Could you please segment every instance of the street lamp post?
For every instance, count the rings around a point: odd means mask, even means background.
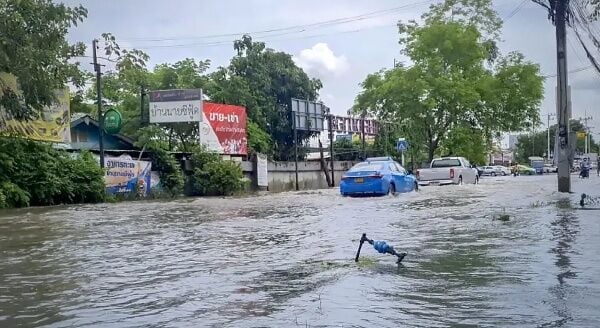
[[[550,161],[550,122],[551,118],[554,118],[555,114],[549,113],[547,115],[547,160]]]

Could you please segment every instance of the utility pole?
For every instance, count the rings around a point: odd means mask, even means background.
[[[365,128],[366,110],[363,110],[361,117],[361,128],[362,142],[362,146],[363,160],[366,160],[367,157],[366,152],[366,141]]]
[[[557,140],[558,144],[556,158],[557,156],[558,176],[558,192],[571,192],[570,162],[569,158],[571,141],[569,137],[570,132],[569,121],[568,81],[566,39],[566,26],[567,12],[569,5],[569,0],[556,0],[554,7],[554,19],[556,30],[557,64],[557,117],[558,125]]]
[[[329,140],[330,145],[331,177],[332,185],[330,186],[334,187],[335,185],[335,180],[334,176],[335,164],[334,159],[335,161],[334,154],[334,141],[333,120],[333,115],[329,110],[328,116],[328,120]]]
[[[550,145],[550,121],[555,115],[556,114],[548,113],[547,116],[547,161],[550,162],[550,154],[551,150]]]
[[[104,118],[102,106],[101,81],[101,66],[102,65],[98,64],[97,57],[98,40],[94,38],[93,43],[93,60],[94,70],[96,73],[97,102],[98,108],[99,134],[99,141],[100,163],[100,167],[104,168],[105,164],[104,157]]]
[[[585,133],[585,142],[584,153],[586,154],[590,153],[590,147],[591,149],[590,141],[591,143],[590,136],[590,131],[588,123],[589,120],[593,120],[593,117],[589,116],[587,116],[587,109],[585,112],[585,117],[579,119],[583,121],[584,121]]]
[[[146,126],[146,121],[144,113],[144,96],[146,96],[146,92],[144,86],[142,85],[140,85],[140,126],[142,127]]]

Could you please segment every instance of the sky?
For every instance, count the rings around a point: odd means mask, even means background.
[[[394,61],[407,62],[398,43],[397,22],[418,19],[430,4],[442,0],[378,0],[368,1],[346,0],[286,0],[225,1],[221,0],[186,1],[182,0],[106,0],[102,1],[66,0],[67,5],[82,5],[88,9],[88,18],[70,31],[69,38],[71,42],[80,41],[88,44],[105,32],[111,32],[123,48],[139,48],[150,55],[150,67],[165,62],[173,63],[188,57],[200,60],[210,59],[212,68],[226,66],[234,54],[233,41],[246,32],[256,40],[265,41],[268,47],[291,54],[295,62],[311,76],[322,80],[321,100],[337,114],[344,114],[352,107],[355,98],[361,89],[360,84],[368,74],[393,66]],[[547,10],[528,0],[494,0],[494,7],[501,18],[505,19],[500,47],[502,52],[519,51],[529,60],[539,64],[544,75],[556,75],[555,28],[548,19]],[[591,69],[569,74],[574,119],[591,115],[589,123],[593,133],[600,133],[600,110],[595,106],[600,103],[600,74]],[[569,34],[568,65],[570,71],[590,65],[583,50],[573,35]],[[545,83],[545,97],[540,109],[542,120],[546,123],[547,113],[555,113],[555,77],[549,77]]]

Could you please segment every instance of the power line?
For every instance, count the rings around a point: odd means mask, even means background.
[[[273,37],[291,34],[289,33],[284,33],[276,35],[272,35],[265,37],[261,37],[254,39],[257,41],[269,41],[271,42],[284,41],[306,39],[316,38],[328,36],[346,34],[362,32],[363,31],[394,26],[397,24],[391,25],[385,25],[373,27],[352,30],[308,35],[298,36],[283,38],[270,38]],[[179,44],[139,46],[135,47],[137,49],[144,50],[148,49],[163,48],[182,48],[195,46],[210,47],[227,45],[230,46],[235,40],[231,39],[231,40],[208,42],[189,43]]]
[[[528,1],[529,0],[522,0],[522,2],[511,12],[502,20],[506,21],[510,19],[520,11],[525,5]]]
[[[590,66],[581,67],[568,71],[569,75],[570,74],[581,72],[595,67],[592,65],[588,65]],[[550,78],[557,77],[557,74],[549,74],[547,75],[543,75],[542,77],[546,78]]]
[[[309,29],[314,29],[333,26],[343,24],[374,18],[381,16],[397,13],[405,9],[434,2],[437,0],[426,0],[428,1],[412,2],[404,5],[357,15],[322,21],[306,24],[298,25],[254,31],[249,31],[232,33],[205,35],[201,36],[187,37],[183,36],[179,37],[151,38],[134,38],[121,38],[125,41],[136,41],[157,42],[170,41],[193,40],[213,39],[227,37],[238,37],[244,34],[257,35],[274,33],[275,32],[285,32],[286,34],[301,33]]]

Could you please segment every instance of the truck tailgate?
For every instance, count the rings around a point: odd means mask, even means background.
[[[420,169],[419,172],[418,180],[421,181],[425,181],[446,180],[451,180],[450,173],[450,169],[448,168],[430,168],[428,169]]]

